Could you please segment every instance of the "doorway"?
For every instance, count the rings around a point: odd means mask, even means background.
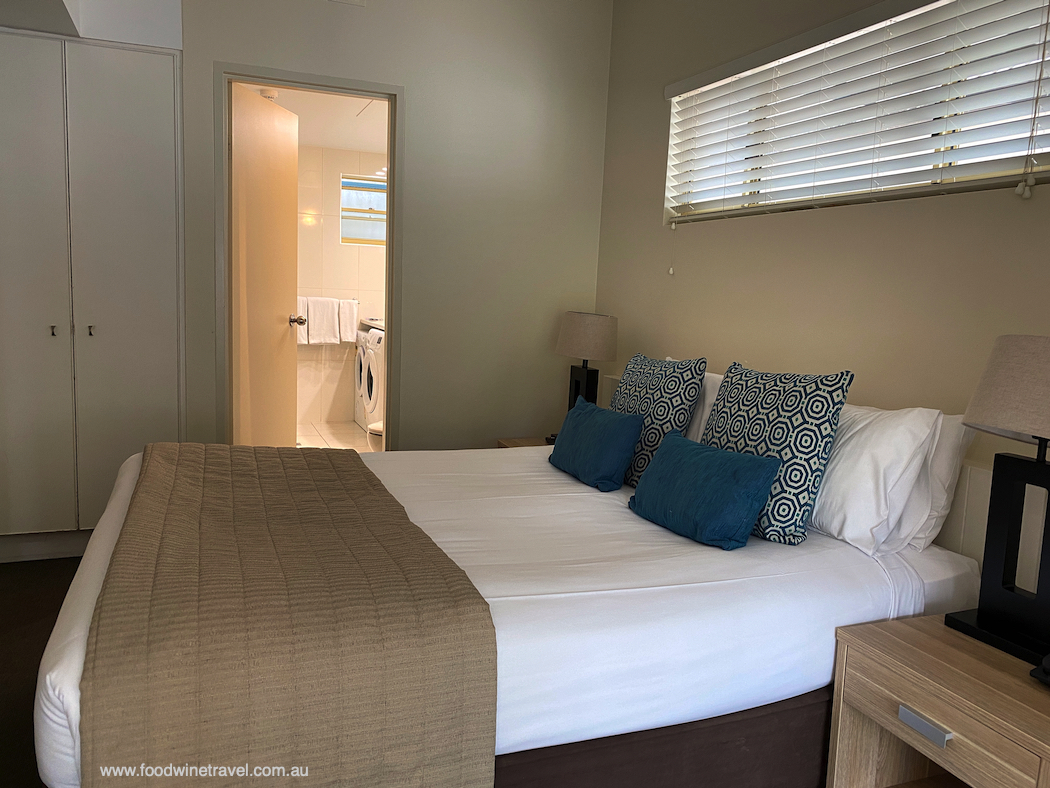
[[[381,451],[387,447],[390,355],[387,349],[391,223],[393,206],[387,184],[393,169],[390,152],[391,102],[387,98],[247,80],[231,80],[229,99],[229,354],[231,436],[234,443],[254,445],[294,445]]]

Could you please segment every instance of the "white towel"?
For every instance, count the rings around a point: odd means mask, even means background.
[[[340,340],[339,327],[339,301],[333,298],[315,297],[308,297],[308,330],[309,344],[339,344]]]
[[[339,300],[339,326],[340,338],[342,342],[355,342],[358,325],[358,315],[359,303],[357,299]]]
[[[308,325],[296,325],[296,338],[297,344],[302,345],[308,344]],[[303,296],[297,296],[297,316],[308,317],[308,298]]]

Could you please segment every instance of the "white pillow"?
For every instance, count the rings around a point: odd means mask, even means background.
[[[944,524],[951,507],[963,460],[975,435],[975,430],[963,425],[963,416],[959,415],[943,416],[939,434],[924,470],[930,491],[931,503],[926,517],[911,537],[909,543],[918,550],[923,550],[933,542]],[[918,506],[909,501],[909,508]]]
[[[694,410],[693,415],[685,433],[685,437],[695,442],[699,442],[711,412],[724,375],[708,372],[704,376],[701,391],[701,397]]]
[[[907,544],[907,539],[898,545],[894,536],[898,529],[905,528],[910,538],[925,521],[928,513],[919,508],[906,513],[906,505],[916,485],[938,433],[942,415],[940,411],[922,408],[914,408],[890,411],[867,407],[845,405],[842,410],[835,439],[808,527],[852,544],[871,556],[897,551]],[[907,513],[913,519],[901,522]],[[929,500],[930,495],[928,487],[924,497]]]

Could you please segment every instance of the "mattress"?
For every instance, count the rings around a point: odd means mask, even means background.
[[[829,684],[834,668],[834,627],[891,617],[975,606],[980,578],[975,561],[936,547],[874,559],[845,543],[814,532],[799,546],[784,546],[752,538],[744,549],[728,552],[697,544],[637,517],[626,505],[633,488],[602,494],[549,465],[549,446],[513,449],[375,453],[362,457],[422,529],[463,569],[489,604],[497,637],[497,754],[665,726],[734,712],[789,698]],[[40,667],[35,714],[37,753],[42,778],[52,788],[79,785],[79,685],[92,610],[136,480],[141,458],[126,461],[58,618]]]

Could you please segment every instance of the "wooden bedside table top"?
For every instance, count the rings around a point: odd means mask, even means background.
[[[497,448],[512,448],[519,447],[542,446],[548,445],[543,437],[525,437],[523,438],[502,438],[497,440]]]
[[[915,679],[924,681],[958,697],[973,717],[1044,758],[1050,758],[1050,688],[1030,676],[1030,664],[945,626],[942,616],[927,616],[844,627],[837,630],[837,637],[840,642],[867,652],[874,652],[897,664],[893,668],[913,673]]]

